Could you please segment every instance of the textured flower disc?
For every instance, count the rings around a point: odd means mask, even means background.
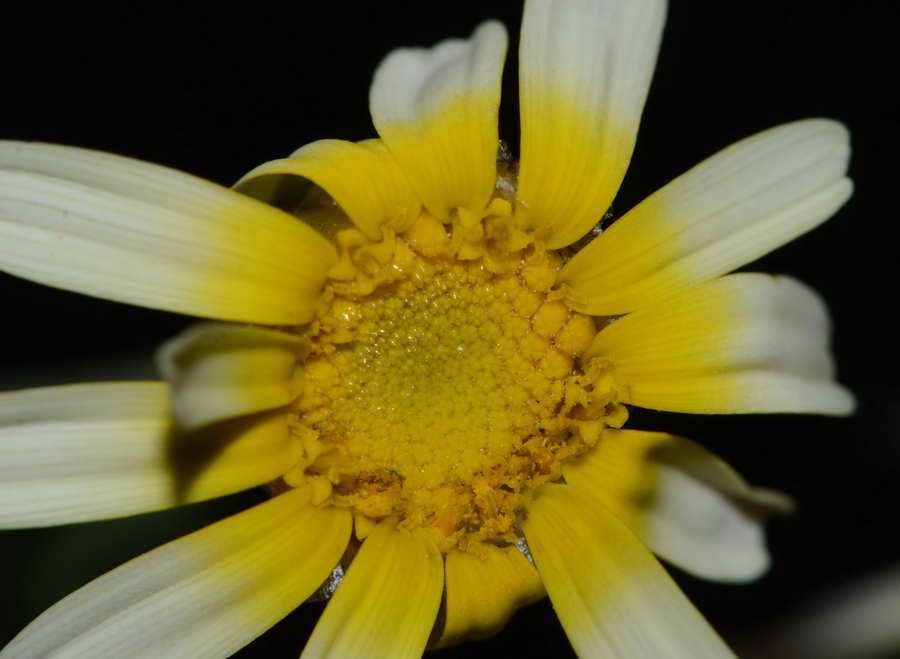
[[[514,230],[508,202],[498,196],[481,217],[460,215],[448,227],[425,212],[404,232],[374,242],[353,229],[339,235],[343,257],[332,270],[321,308],[309,329],[312,350],[304,365],[305,385],[292,424],[305,449],[304,460],[284,478],[293,487],[312,481],[320,497],[355,511],[357,536],[363,539],[377,520],[398,516],[404,526],[431,528],[438,546],[445,552],[455,547],[480,552],[475,542],[515,543],[521,534],[516,523],[527,489],[561,477],[560,461],[592,447],[605,424],[620,426],[627,416],[599,359],[584,371],[577,358],[589,347],[602,321],[571,311],[552,288],[561,264],[559,256]]]

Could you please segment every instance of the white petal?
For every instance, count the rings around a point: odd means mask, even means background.
[[[280,416],[258,417],[237,423],[217,425],[211,435],[183,437],[172,434],[168,403],[169,389],[163,382],[85,384],[24,390],[0,394],[0,528],[30,527],[88,521],[142,513],[227,494],[272,481],[296,463],[300,450],[297,440],[290,438],[285,420]]]
[[[790,500],[774,492],[752,488],[729,466],[697,444],[685,439],[661,433],[621,430],[605,430],[596,448],[577,460],[566,462],[563,468],[566,482],[584,496],[595,500],[618,517],[656,554],[695,576],[714,580],[740,582],[757,578],[769,567],[769,556],[765,546],[762,522],[766,512],[784,512],[790,509]]]
[[[494,189],[498,143],[498,113],[502,70],[507,44],[506,32],[501,24],[491,21],[480,25],[469,40],[447,40],[429,49],[398,49],[389,54],[377,69],[370,93],[370,111],[379,135],[400,164],[404,173],[429,211],[445,222],[451,211],[461,206],[478,212],[486,206]]]
[[[172,170],[126,158],[76,148],[14,142],[0,142],[0,269],[48,285],[133,304],[213,318],[272,324],[299,324],[311,319],[328,268],[337,260],[334,247],[312,229],[283,212],[212,183]]]
[[[521,157],[517,192],[521,201],[516,213],[524,228],[534,230],[553,250],[567,245],[584,235],[608,210],[629,165],[643,108],[656,60],[665,14],[664,0],[529,0],[525,5],[520,50]]]
[[[783,125],[758,134],[734,144],[688,171],[640,203],[567,263],[560,275],[560,281],[568,285],[568,304],[583,312],[599,315],[614,315],[647,307],[690,286],[738,268],[805,233],[828,219],[850,196],[853,184],[845,177],[850,150],[847,129],[835,121],[816,119]]]
[[[224,323],[204,323],[192,327],[162,347],[157,360],[161,373],[172,385],[174,418],[182,430],[189,430],[218,421],[285,406],[298,396],[302,388],[302,371],[299,364],[308,352],[308,341],[300,336],[278,331]]]
[[[52,657],[131,658],[188,657],[196,659],[228,656],[268,629],[312,594],[330,573],[346,546],[352,525],[349,512],[333,508],[320,510],[310,506],[306,493],[292,490],[267,502],[148,552],[99,578],[59,602],[30,624],[0,654],[0,658],[33,659]]]
[[[623,402],[655,409],[694,413],[755,413],[778,412],[849,414],[854,406],[852,395],[833,381],[834,367],[829,350],[830,326],[825,305],[817,294],[792,278],[747,273],[725,276],[697,286],[660,304],[625,316],[601,330],[582,359],[600,358],[610,366]]]
[[[854,576],[852,581],[824,591],[818,587],[800,610],[786,619],[780,618],[778,626],[764,635],[764,647],[779,648],[773,659],[791,659],[795,657],[812,657],[816,659],[883,658],[895,657],[900,643],[900,626],[897,621],[900,610],[900,566],[895,563],[876,571]]]
[[[564,485],[545,485],[536,492],[534,500],[529,504],[523,528],[538,570],[561,622],[579,658],[654,659],[658,657],[696,659],[734,656],[715,632],[685,597],[665,571],[634,535],[609,512]]]

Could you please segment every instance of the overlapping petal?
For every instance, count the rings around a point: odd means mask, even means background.
[[[367,659],[371,657],[389,657],[399,659],[419,659],[424,650],[439,608],[444,578],[441,554],[425,532],[407,532],[386,521],[378,525],[366,539],[348,571],[341,585],[331,600],[305,648],[302,656],[308,658]]]
[[[580,658],[682,657],[692,659],[734,656],[640,541],[612,514],[567,486],[551,484],[541,487],[529,505],[523,528],[539,572],[563,626]]]
[[[762,523],[767,513],[789,511],[791,500],[772,491],[752,488],[729,466],[697,444],[685,439],[662,433],[606,429],[595,449],[575,461],[566,462],[563,468],[566,482],[582,496],[592,499],[611,512],[659,556],[696,576],[713,580],[739,582],[757,578],[769,567]]]
[[[562,248],[583,236],[608,210],[629,165],[643,108],[655,64],[665,15],[664,0],[531,0],[526,3],[521,35],[520,66],[521,158],[519,173],[517,216],[522,227],[534,231],[552,249]]]
[[[419,214],[421,203],[394,159],[380,140],[368,140],[358,143],[336,140],[321,140],[305,145],[287,158],[264,163],[247,174],[235,185],[236,189],[261,199],[278,200],[278,186],[284,185],[283,176],[299,177],[313,182],[327,192],[361,231],[374,241],[382,237],[382,227],[388,225],[399,232],[409,227]]]
[[[350,512],[334,508],[320,510],[310,505],[308,493],[294,489],[267,502],[148,552],[99,578],[59,602],[35,620],[0,653],[0,658],[35,659],[54,656],[106,658],[137,657],[171,657],[214,658],[230,655],[277,622],[312,594],[330,573],[347,545],[351,528]]]
[[[310,227],[276,209],[212,183],[171,169],[119,156],[70,147],[16,142],[0,142],[0,269],[45,284],[109,299],[215,319],[273,324],[299,324],[311,319],[327,271],[337,258],[334,247]]]
[[[717,153],[656,192],[626,214],[572,258],[560,272],[560,281],[566,284],[568,304],[579,311],[599,315],[621,314],[649,306],[689,287],[742,266],[814,228],[830,217],[850,196],[853,184],[845,177],[850,150],[847,129],[835,121],[815,119],[778,126],[741,141]]]
[[[444,647],[469,639],[477,639],[487,637],[499,631],[517,609],[542,597],[546,593],[537,572],[525,556],[514,547],[499,548],[485,543],[483,555],[454,550],[446,556],[445,573],[446,606],[444,623],[436,647]]]
[[[194,326],[160,348],[157,360],[161,373],[172,385],[172,410],[179,429],[192,430],[207,424],[287,405],[298,396],[302,388],[302,369],[299,364],[309,351],[308,339],[298,335],[267,329],[223,323],[202,323]]]
[[[370,110],[378,133],[399,164],[428,211],[443,221],[447,221],[452,210],[461,207],[477,212],[487,205],[495,186],[501,76],[507,45],[506,30],[500,23],[489,21],[478,27],[469,40],[446,40],[429,49],[398,49],[389,54],[377,69],[370,93]]]
[[[612,369],[622,402],[660,410],[696,413],[753,413],[776,412],[847,414],[855,407],[852,395],[833,380],[834,366],[829,350],[830,324],[824,304],[817,294],[792,278],[745,273],[718,278],[670,298],[667,302],[620,318],[600,331],[583,359],[598,358]]]
[[[289,436],[285,420],[279,416],[251,418],[239,423],[219,425],[208,435],[184,437],[172,434],[168,385],[155,382],[85,384],[24,390],[0,394],[0,528],[42,526],[95,520],[141,513],[221,496],[271,481],[293,465],[301,452],[296,440]]]

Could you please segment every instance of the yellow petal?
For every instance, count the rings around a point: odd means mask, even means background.
[[[100,577],[51,607],[17,636],[0,655],[20,659],[36,659],[50,656],[85,657],[167,657],[216,658],[230,655],[261,634],[309,597],[330,573],[346,547],[351,529],[350,512],[333,508],[320,510],[310,506],[306,492],[292,490],[267,502],[153,550]]]
[[[501,548],[491,545],[484,545],[484,556],[455,550],[447,554],[445,568],[446,618],[436,647],[445,647],[470,639],[481,639],[492,635],[499,631],[518,608],[538,600],[546,594],[542,583],[535,569],[524,555],[514,547]]]
[[[506,30],[498,22],[486,22],[477,29],[469,40],[447,40],[429,49],[400,49],[389,54],[376,71],[370,94],[370,110],[377,130],[428,210],[442,221],[446,221],[451,211],[460,207],[479,212],[486,206],[494,190],[498,144],[498,116],[502,70],[507,44]]]
[[[302,387],[302,371],[299,364],[309,351],[308,340],[297,335],[247,326],[221,323],[203,323],[192,327],[164,345],[159,352],[157,361],[160,371],[172,386],[174,417],[180,429],[191,430],[207,424],[287,405],[299,395]]]
[[[564,247],[587,233],[602,217],[612,203],[630,161],[643,108],[655,64],[665,13],[663,0],[531,0],[526,3],[521,35],[520,56],[521,158],[519,173],[517,216],[522,227],[537,233],[553,249]]]
[[[833,380],[834,368],[829,349],[830,324],[823,301],[813,291],[791,278],[749,273],[726,276],[701,284],[661,304],[620,318],[599,332],[584,359],[598,358],[610,364],[623,402],[660,410],[709,414],[783,412],[847,415],[854,409],[853,396]]]
[[[529,506],[523,528],[538,569],[561,623],[579,657],[618,657],[624,659],[660,657],[694,659],[734,656],[644,546],[624,525],[605,509],[580,496],[569,486],[550,484],[540,488]]]
[[[691,286],[744,265],[819,225],[834,213],[850,196],[853,184],[844,177],[850,152],[847,130],[837,122],[817,118],[779,126],[736,143],[708,159],[659,190],[623,216],[566,264],[558,279],[567,285],[567,304],[581,312],[599,315],[614,315],[641,309]]]
[[[438,611],[443,583],[442,556],[427,535],[398,529],[390,523],[384,522],[376,527],[366,539],[316,627],[302,655],[306,658],[368,659],[374,657],[389,657],[393,659],[418,659],[423,652]]]
[[[0,142],[0,269],[48,285],[113,300],[210,318],[271,324],[299,324],[311,319],[328,269],[337,260],[334,248],[319,233],[283,212],[222,187],[187,174],[127,158],[77,148],[15,142]]]
[[[225,495],[275,480],[295,463],[301,451],[297,441],[289,436],[284,416],[260,416],[214,427],[208,435],[183,437],[172,434],[168,400],[168,385],[156,382],[82,384],[15,391],[0,395],[0,528],[44,526],[111,518],[151,511]]]
[[[265,198],[264,188],[274,190],[282,178],[288,176],[309,180],[324,189],[340,206],[358,228],[375,241],[381,238],[383,225],[390,225],[398,232],[405,230],[418,216],[421,204],[396,162],[380,140],[368,140],[358,143],[335,140],[320,140],[304,146],[287,158],[268,162],[252,170],[235,185],[236,189],[256,198]]]
[[[564,462],[565,481],[582,496],[596,501],[622,521],[657,555],[698,577],[721,581],[740,582],[757,578],[768,568],[769,558],[765,545],[762,523],[765,512],[784,512],[790,509],[790,499],[771,491],[752,488],[729,466],[697,444],[685,439],[662,433],[621,430],[606,430],[595,448],[577,460]]]

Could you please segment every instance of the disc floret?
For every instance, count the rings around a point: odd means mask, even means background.
[[[477,551],[477,542],[514,543],[519,539],[518,519],[527,490],[561,477],[560,462],[593,447],[604,425],[620,426],[627,415],[602,364],[581,365],[579,358],[597,333],[597,319],[571,311],[553,288],[562,259],[514,228],[508,202],[498,197],[481,216],[460,211],[447,226],[425,212],[399,236],[386,229],[381,241],[372,241],[353,228],[338,235],[342,257],[331,273],[319,313],[309,328],[312,349],[304,367],[304,391],[290,420],[304,447],[304,459],[284,479],[290,485],[313,484],[318,502],[351,508],[355,514],[357,535],[361,540],[379,520],[396,516],[404,526],[430,528],[444,551],[456,547]]]

